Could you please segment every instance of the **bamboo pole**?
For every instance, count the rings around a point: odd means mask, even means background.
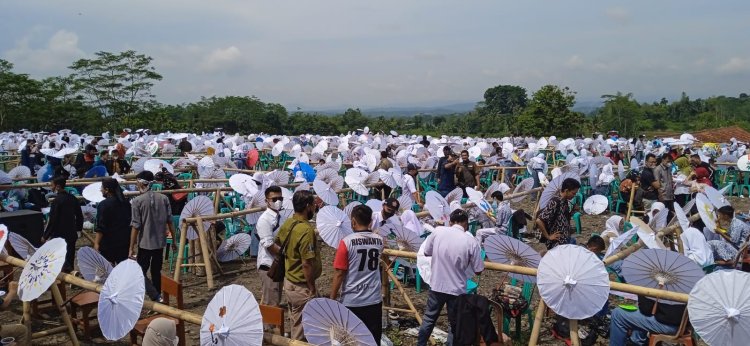
[[[635,194],[636,189],[638,189],[638,185],[634,183],[631,187],[631,190],[629,195],[628,208],[625,219],[625,222],[628,222],[630,218],[633,207],[634,196]],[[617,191],[617,192],[619,196],[619,191]]]
[[[32,339],[31,326],[31,306],[30,302],[23,301],[22,303],[23,313],[22,317],[24,326],[26,327],[26,335],[25,340],[29,340],[29,344],[31,344],[30,340]],[[6,263],[13,264],[8,262],[4,260]],[[67,326],[65,328],[67,331]]]
[[[186,242],[186,235],[189,226],[187,222],[183,221],[180,226],[180,230],[179,243],[177,251],[174,278],[175,281],[180,282],[180,277],[183,265],[185,244]]]
[[[202,316],[191,312],[182,310],[166,305],[147,300],[143,304],[143,309],[149,310],[175,318],[193,324],[202,325]],[[57,277],[58,280],[74,285],[87,290],[99,293],[101,292],[103,285],[88,281],[66,273],[60,273]],[[288,339],[278,335],[268,333],[264,333],[264,341],[272,343],[274,345],[290,345],[311,346],[310,344],[303,342]],[[10,256],[0,255],[0,260],[17,267],[25,267],[26,261]]]
[[[414,314],[416,319],[421,326],[422,322],[422,319],[418,311],[404,290],[403,287],[397,277],[388,269],[386,272],[390,278],[395,284],[399,291],[402,295],[409,308],[410,312]]]
[[[74,346],[78,346],[80,345],[77,338],[73,324],[69,315],[66,308],[64,306],[65,303],[56,282],[51,285],[50,289],[55,303],[62,317],[64,323],[68,331],[71,342]]]
[[[210,256],[210,251],[206,237],[206,232],[203,225],[203,221],[201,217],[198,217],[196,226],[197,226],[198,235],[201,249],[201,255],[206,273],[207,285],[209,290],[214,288],[213,271],[212,264]]]
[[[580,342],[578,334],[578,320],[570,319],[569,322],[569,332],[572,346],[580,346]]]
[[[49,336],[54,335],[65,332],[69,329],[68,328],[67,326],[59,326],[53,328],[31,334],[31,340],[42,338]]]
[[[545,309],[546,311],[546,306],[543,300],[539,299],[534,321],[532,328],[531,335],[529,341],[529,346],[536,346],[537,344],[542,322],[544,317]]]

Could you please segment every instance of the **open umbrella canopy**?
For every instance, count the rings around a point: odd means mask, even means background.
[[[169,163],[163,160],[159,159],[149,159],[144,164],[144,170],[150,171],[155,174],[162,172],[163,169],[166,169],[169,173],[174,174],[174,170],[173,166]]]
[[[105,259],[101,254],[92,248],[87,246],[84,246],[78,250],[76,258],[77,260],[79,269],[81,273],[86,280],[98,283],[102,283],[106,280],[113,268],[110,262]]]
[[[358,201],[351,201],[344,209],[344,211],[348,217],[351,217],[351,213],[354,207],[358,205],[362,205],[362,203]]]
[[[144,300],[145,288],[145,279],[141,268],[136,261],[129,259],[118,264],[112,271],[103,286],[99,296],[98,311],[97,315],[102,333],[107,340],[118,340],[126,336],[139,319]]]
[[[196,196],[187,203],[180,214],[179,220],[181,224],[185,218],[192,218],[202,216],[209,216],[214,214],[214,205],[210,198],[206,196]],[[197,230],[191,224],[188,228],[187,239],[194,240],[198,238]],[[203,226],[206,232],[210,226],[210,221],[204,221]]]
[[[64,264],[66,252],[66,242],[61,238],[54,238],[48,241],[33,254],[28,260],[26,265],[23,270],[19,279],[18,294],[21,300],[27,302],[36,299],[52,285],[61,271]]]
[[[634,237],[637,233],[640,228],[636,225],[626,232],[622,234],[611,240],[609,246],[608,246],[605,254],[605,258],[609,257],[614,254],[621,245],[626,243]]]
[[[642,249],[626,257],[622,265],[622,274],[629,284],[652,288],[656,288],[679,293],[689,293],[697,282],[704,276],[704,272],[698,264],[687,257],[673,251],[661,249]]]
[[[10,178],[16,180],[22,178],[27,178],[31,177],[31,171],[28,167],[20,165],[15,167],[8,172],[8,176],[12,177]]]
[[[736,270],[727,271],[723,270],[709,274],[697,282],[690,293],[687,307],[691,323],[694,329],[708,345],[721,345],[734,346],[747,345],[750,338],[750,311],[750,292],[747,288],[750,284],[750,274]]]
[[[365,196],[369,194],[369,190],[364,183],[368,176],[367,172],[359,168],[349,168],[346,172],[344,179],[347,185],[355,192],[360,195],[365,195]]]
[[[450,213],[450,206],[446,199],[441,196],[438,192],[434,191],[428,191],[425,196],[425,204],[424,208],[428,211],[434,220],[443,222],[447,224]]]
[[[252,293],[243,286],[233,284],[221,288],[209,303],[203,316],[200,331],[200,345],[240,346],[249,345],[261,345],[263,338],[263,329],[262,318],[258,303]]]
[[[523,180],[514,188],[513,194],[517,194],[528,191],[532,189],[534,184],[534,180],[531,178],[527,178]],[[518,203],[524,200],[528,195],[523,195],[511,199],[512,202],[517,203]]]
[[[327,204],[335,206],[338,205],[339,200],[338,199],[338,195],[330,185],[322,180],[316,178],[313,183],[313,188],[317,196],[319,197]]]
[[[321,237],[326,244],[334,248],[338,248],[339,242],[345,237],[353,232],[352,229],[349,215],[344,211],[334,206],[329,206],[322,207],[317,214],[316,221],[316,226]]]
[[[6,242],[8,239],[9,233],[8,228],[4,224],[0,224],[0,249],[4,254],[5,252],[5,246]]]
[[[486,238],[484,242],[484,248],[488,258],[493,262],[510,265],[537,268],[541,259],[540,254],[528,245],[518,240],[502,234],[495,234]],[[536,276],[526,275],[515,273],[509,273],[510,276],[521,281],[535,283],[537,280]]]
[[[599,312],[607,302],[609,293],[609,277],[602,261],[597,258],[595,254],[582,247],[574,245],[559,245],[546,253],[539,263],[537,279],[538,288],[542,299],[554,312],[566,318],[577,320],[588,318]]]
[[[662,241],[658,238],[656,233],[651,229],[652,228],[640,219],[634,217],[630,219],[630,223],[637,229],[637,233],[639,238],[648,248],[653,249],[666,249]]]
[[[247,251],[251,244],[252,238],[248,233],[237,233],[222,242],[217,250],[217,259],[221,262],[228,262],[238,258]]]
[[[696,202],[696,206],[701,219],[703,222],[706,228],[712,232],[716,232],[716,226],[717,228],[716,219],[715,208],[706,195],[702,193],[698,193],[694,199]]]
[[[20,258],[25,260],[31,257],[37,250],[28,240],[19,234],[13,232],[9,232],[8,237],[8,241],[13,249],[20,257]]]
[[[339,302],[325,298],[315,298],[307,302],[303,310],[302,317],[302,323],[305,336],[308,342],[317,345],[377,345],[380,343],[375,341],[372,335],[362,321],[347,308]]]
[[[94,203],[98,203],[104,200],[105,198],[101,192],[102,184],[101,182],[95,182],[85,187],[82,192],[83,197],[88,201]]]
[[[482,192],[474,189],[470,187],[466,187],[466,192],[468,196],[470,202],[474,203],[474,205],[485,213],[489,212],[492,208],[490,204],[485,200]]]
[[[258,184],[253,180],[251,176],[243,173],[233,174],[229,179],[229,184],[232,189],[236,192],[244,196],[257,194],[258,190]]]
[[[586,213],[590,215],[598,215],[607,210],[609,203],[608,199],[602,195],[593,195],[588,197],[584,203],[583,208]]]
[[[562,182],[569,178],[571,178],[580,181],[580,179],[576,173],[568,172],[569,173],[564,173],[557,177],[552,180],[544,189],[541,195],[539,203],[539,208],[540,210],[547,206],[549,202],[554,196],[558,195],[562,187]]]

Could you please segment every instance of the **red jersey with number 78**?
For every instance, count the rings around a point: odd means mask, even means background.
[[[348,307],[360,307],[381,303],[381,278],[379,268],[379,261],[383,248],[383,237],[370,231],[357,231],[341,240],[337,249],[333,268],[347,271],[341,290],[340,299],[342,304]]]

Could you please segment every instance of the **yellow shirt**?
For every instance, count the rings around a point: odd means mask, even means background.
[[[285,270],[285,278],[291,282],[296,283],[306,283],[306,278],[302,266],[302,261],[312,259],[314,280],[321,276],[322,267],[319,247],[314,228],[308,221],[295,214],[292,218],[287,219],[280,229],[274,241],[281,247],[290,236],[286,249]]]

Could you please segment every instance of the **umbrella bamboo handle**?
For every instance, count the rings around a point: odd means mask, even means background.
[[[544,301],[540,297],[531,333],[528,346],[536,346],[538,339],[541,326],[544,315],[546,308]]]
[[[580,346],[580,343],[578,335],[578,320],[574,320],[573,319],[569,320],[569,328],[571,343],[574,346]]]

